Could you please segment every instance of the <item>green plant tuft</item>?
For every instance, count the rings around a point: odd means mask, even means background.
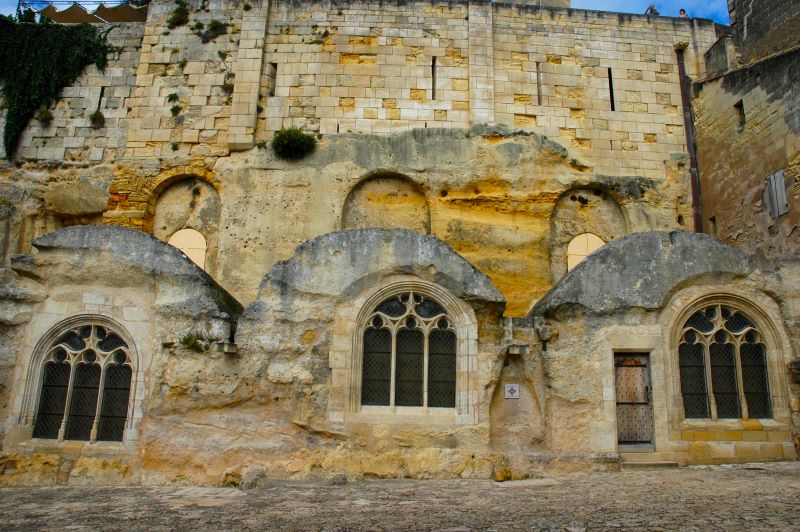
[[[167,97],[167,102],[170,103],[174,103],[179,101],[179,95],[176,93],[170,93]]]
[[[171,146],[172,151],[178,151],[179,149],[179,143],[177,142],[173,142],[172,141]]]
[[[255,143],[255,147],[259,149],[265,149],[267,144],[266,141],[259,141]]]
[[[74,25],[17,23],[6,18],[0,18],[0,91],[7,105],[5,128],[3,142],[8,159],[13,156],[22,132],[39,108],[47,108],[58,99],[63,88],[72,84],[88,65],[93,63],[103,72],[107,63],[107,54],[114,50],[106,41],[107,32],[101,32],[94,26],[86,24]]]
[[[183,59],[178,62],[178,65],[181,69],[182,70],[185,68],[188,63],[189,62],[185,59]]]
[[[316,138],[295,128],[282,129],[274,134],[272,141],[272,147],[275,153],[279,158],[289,160],[297,160],[301,159],[312,152],[316,145]]]
[[[209,23],[205,32],[203,32],[200,36],[202,42],[205,43],[211,42],[219,36],[227,33],[227,24],[220,22],[219,20],[213,19]]]
[[[98,109],[90,115],[90,121],[92,128],[97,129],[103,128],[105,125],[105,118],[103,113]]]
[[[170,110],[172,115],[172,116],[176,116],[181,112],[182,108],[182,106],[178,105],[173,105]]]
[[[40,109],[36,112],[35,119],[40,122],[41,125],[46,128],[51,124],[54,117],[51,111],[43,108],[44,109]]]
[[[246,12],[251,10],[252,8],[252,7],[249,3],[245,3],[243,6],[243,10]]]
[[[187,24],[189,19],[189,12],[187,3],[183,0],[176,0],[176,6],[167,21],[167,28],[172,29]]]
[[[212,343],[216,342],[218,338],[209,336],[199,331],[190,331],[180,339],[180,343],[183,347],[188,349],[197,353],[202,353],[208,351]]]
[[[171,349],[175,348],[176,344],[173,342],[163,342],[162,344],[162,348],[167,349]]]

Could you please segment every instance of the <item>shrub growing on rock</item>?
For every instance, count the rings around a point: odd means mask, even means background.
[[[304,157],[313,151],[316,145],[316,139],[314,136],[307,134],[296,128],[290,128],[277,131],[272,140],[272,147],[275,153],[279,158],[289,160],[297,160]]]

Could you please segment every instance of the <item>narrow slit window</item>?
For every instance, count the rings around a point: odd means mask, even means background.
[[[541,82],[540,63],[537,61],[535,64],[536,81],[537,95],[537,105],[542,106],[542,95]]]
[[[431,99],[436,100],[437,73],[437,58],[432,56],[431,71],[432,86],[431,93]]]
[[[613,82],[613,78],[612,69],[608,67],[608,79],[609,93],[610,105],[611,111],[615,111],[615,102]]]
[[[745,111],[744,108],[743,101],[739,100],[734,106],[737,114],[738,120],[738,131],[743,131],[745,127],[746,121]]]
[[[267,93],[268,97],[274,97],[276,93],[276,88],[277,70],[278,66],[277,63],[269,63],[268,73],[267,78],[267,87],[268,91]]]

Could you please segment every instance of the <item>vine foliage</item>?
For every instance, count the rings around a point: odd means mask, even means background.
[[[102,72],[107,64],[107,55],[115,49],[107,43],[106,37],[109,30],[103,32],[88,24],[70,25],[20,23],[0,17],[0,92],[7,107],[5,128],[3,141],[7,157],[12,158],[21,135],[30,120],[39,109],[48,107],[57,101],[63,88],[72,84],[88,64],[94,63]]]

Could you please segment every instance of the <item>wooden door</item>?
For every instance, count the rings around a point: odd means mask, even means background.
[[[649,353],[625,353],[615,355],[616,410],[617,414],[617,428],[619,444],[653,444],[653,423],[651,403],[649,361]]]

